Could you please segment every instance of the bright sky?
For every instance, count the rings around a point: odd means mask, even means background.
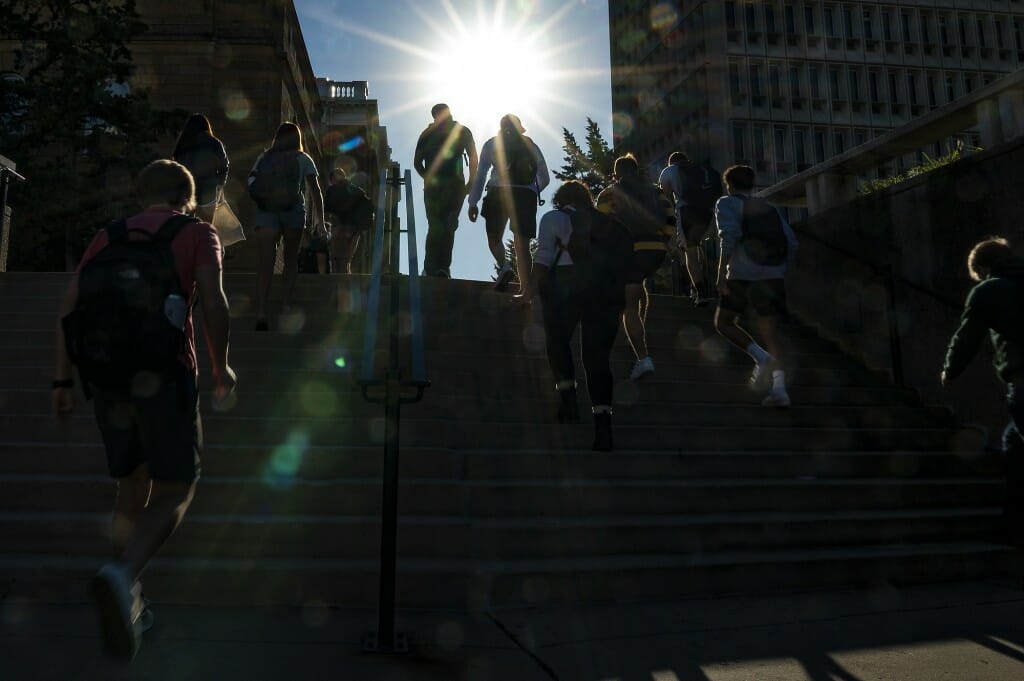
[[[541,149],[552,172],[562,166],[562,126],[575,133],[582,144],[587,115],[598,121],[606,138],[611,138],[611,111],[607,3],[603,0],[294,0],[315,74],[337,80],[368,80],[371,97],[379,100],[381,123],[387,127],[394,160],[411,169],[416,140],[430,120],[430,106],[441,101],[450,104],[454,117],[472,129],[478,148],[496,132],[501,114],[516,113]],[[464,205],[453,252],[452,277],[485,280],[493,275],[493,261],[487,248],[482,217],[477,223],[468,222]],[[427,226],[422,207],[422,185],[413,171],[420,263]],[[542,197],[548,200],[558,183],[554,180]]]

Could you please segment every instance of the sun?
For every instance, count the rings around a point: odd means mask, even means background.
[[[499,118],[506,113],[516,113],[529,126],[530,121],[546,116],[545,106],[550,100],[552,64],[546,60],[550,53],[541,45],[536,33],[528,33],[524,26],[507,25],[498,13],[488,19],[482,18],[472,25],[459,23],[451,30],[436,36],[436,45],[426,58],[421,76],[424,94],[430,99],[449,104],[455,117],[475,130],[497,129]]]

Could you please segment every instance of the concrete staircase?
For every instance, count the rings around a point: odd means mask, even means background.
[[[649,321],[649,339],[658,373],[638,384],[622,381],[616,386],[615,453],[590,452],[591,424],[554,425],[555,398],[540,327],[481,282],[424,280],[429,389],[423,402],[402,409],[398,606],[484,608],[490,605],[659,600],[686,596],[862,584],[971,579],[1003,573],[1011,563],[1011,550],[984,541],[998,515],[1003,491],[998,457],[980,451],[977,436],[957,429],[950,411],[914,403],[913,396],[852,365],[832,347],[798,326],[787,328],[797,350],[791,377],[792,409],[766,411],[746,385],[750,363],[713,334],[710,310],[656,296]],[[203,402],[205,438],[203,477],[187,520],[145,576],[147,593],[158,601],[188,603],[373,605],[376,601],[383,423],[381,407],[364,403],[354,382],[362,343],[364,277],[302,276],[298,286],[300,314],[286,330],[255,334],[248,308],[252,275],[228,274],[227,285],[235,318],[231,357],[240,379],[237,405],[219,413]],[[55,601],[84,600],[88,576],[106,559],[108,518],[114,495],[89,403],[62,426],[49,413],[54,317],[66,274],[0,274],[0,518],[0,596]],[[633,360],[621,333],[614,355],[615,376],[626,376]]]

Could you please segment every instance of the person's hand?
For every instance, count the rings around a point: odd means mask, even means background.
[[[729,291],[728,280],[724,279],[720,279],[718,282],[716,287],[720,296],[724,298],[729,295]]]
[[[59,388],[54,388],[51,395],[53,413],[57,418],[62,419],[66,418],[73,412],[75,404],[73,389],[61,387]]]
[[[231,367],[226,365],[221,371],[214,372],[215,390],[215,398],[218,402],[222,402],[234,393],[237,382],[237,376]]]
[[[471,204],[468,208],[467,214],[470,221],[472,222],[476,222],[479,214],[478,208],[476,204]]]
[[[951,385],[951,381],[948,376],[946,371],[943,370],[940,375],[940,382],[943,387],[948,387]]]
[[[512,302],[517,306],[527,307],[531,305],[532,303],[533,296],[525,293],[521,293],[515,295],[511,297]]]

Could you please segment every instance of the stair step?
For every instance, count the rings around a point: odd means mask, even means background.
[[[613,603],[840,586],[939,582],[1006,574],[1014,554],[1007,547],[972,542],[904,544],[823,549],[708,553],[697,556],[645,555],[491,561],[399,560],[396,598],[401,607],[440,607],[478,611],[494,606]],[[156,558],[146,571],[145,588],[155,603],[200,604],[207,606],[305,604],[313,601],[344,606],[374,606],[377,589],[377,561],[330,559]],[[28,554],[16,557],[0,557],[0,584],[9,583],[10,597],[59,602],[85,602],[89,578],[105,559],[101,555],[68,557]]]

